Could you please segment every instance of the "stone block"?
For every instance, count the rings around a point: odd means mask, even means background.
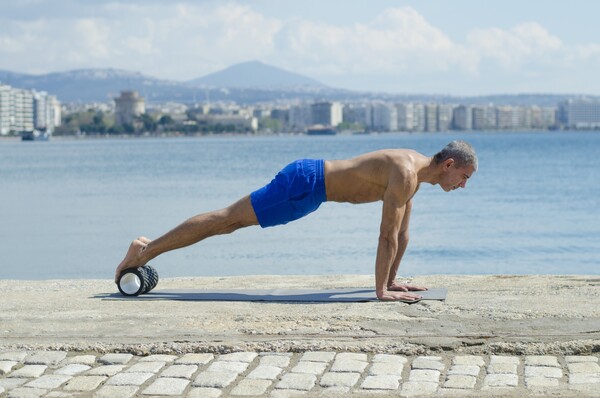
[[[82,364],[71,364],[63,367],[55,371],[54,374],[62,375],[66,375],[73,376],[80,373],[87,371],[92,368],[90,366]]]
[[[140,358],[138,362],[160,362],[171,363],[175,361],[178,357],[174,355],[170,355],[156,354],[157,355],[152,355],[145,357]]]
[[[597,363],[591,362],[576,362],[572,363],[567,363],[567,367],[570,373],[600,373],[600,367]]]
[[[566,356],[565,359],[567,363],[589,362],[593,362],[597,363],[598,362],[598,358],[593,356]],[[0,357],[1,359],[1,354]]]
[[[375,354],[372,360],[373,363],[389,363],[400,364],[404,365],[408,361],[406,357],[398,355],[388,354]]]
[[[198,367],[197,365],[171,365],[162,372],[160,376],[161,377],[178,378],[191,379],[192,375],[197,371]]]
[[[249,364],[245,362],[215,361],[208,367],[207,371],[222,372],[224,371],[229,372],[233,372],[239,374],[244,372],[248,368]]]
[[[386,375],[395,375],[399,376],[403,373],[404,364],[399,362],[398,363],[390,362],[378,362],[372,364],[369,370],[369,375],[375,376]]]
[[[488,374],[484,379],[483,383],[484,387],[516,387],[518,384],[518,378],[517,374]]]
[[[269,380],[255,379],[243,379],[231,390],[230,395],[233,396],[263,396],[269,387],[273,382]]]
[[[0,375],[3,375],[11,372],[14,367],[19,363],[15,361],[0,361]]]
[[[439,384],[440,372],[436,370],[426,369],[415,369],[410,371],[409,377],[409,381],[428,382]]]
[[[47,367],[46,365],[25,365],[25,366],[11,373],[8,377],[15,378],[37,378],[41,376],[46,371]]]
[[[271,366],[275,367],[284,368],[288,366],[290,362],[290,357],[286,356],[278,355],[269,355],[265,356],[260,357],[260,365]]]
[[[185,379],[177,378],[159,378],[147,387],[141,394],[148,395],[173,396],[181,396],[187,387],[190,383],[190,381]]]
[[[107,380],[106,385],[130,386],[140,386],[155,375],[152,373],[118,373]]]
[[[427,382],[417,381],[409,381],[404,383],[403,383],[400,395],[405,397],[418,396],[422,396],[435,394],[438,389],[438,383]]]
[[[454,365],[475,366],[480,366],[480,367],[485,365],[485,362],[483,358],[479,356],[469,355],[465,355],[463,356],[455,356],[452,361],[453,366]]]
[[[525,356],[525,366],[539,366],[552,367],[556,367],[560,368],[562,366],[558,362],[557,358],[554,356],[539,355],[537,356]]]
[[[595,373],[591,374],[585,373],[574,373],[570,374],[568,380],[569,384],[596,384],[600,383],[600,374]]]
[[[517,364],[505,363],[496,363],[494,364],[490,364],[487,369],[487,373],[490,374],[516,374],[517,372]]]
[[[308,391],[312,389],[316,382],[316,376],[311,374],[291,373],[287,373],[282,376],[281,380],[277,384],[274,388],[281,389],[287,389]]]
[[[9,391],[16,388],[21,386],[30,380],[26,379],[12,378],[7,378],[5,379],[0,379],[0,387],[2,387],[5,391]]]
[[[189,353],[191,354],[186,354],[180,358],[175,361],[176,364],[191,365],[204,365],[208,363],[214,359],[214,355],[209,353]]]
[[[394,390],[398,389],[400,384],[398,375],[378,375],[376,376],[367,376],[361,385],[361,389],[376,390]]]
[[[123,365],[103,365],[105,366],[100,366],[96,368],[91,369],[85,373],[87,374],[85,375],[96,376],[109,376],[107,377],[113,376],[121,371],[125,366]]]
[[[310,374],[319,375],[323,373],[327,366],[327,363],[319,362],[304,361],[300,361],[294,368],[292,368],[291,372],[296,373],[306,373]]]
[[[315,352],[306,352],[302,355],[301,360],[302,361],[325,362],[331,362],[334,358],[336,354],[335,352],[323,352],[317,351]]]
[[[105,385],[96,392],[94,393],[93,398],[129,398],[133,397],[136,393],[140,387],[134,386],[109,386]]]
[[[411,365],[412,369],[429,369],[433,370],[442,371],[445,367],[443,363],[439,361],[434,360],[426,359],[422,357],[415,358]]]
[[[74,376],[63,388],[63,390],[68,391],[74,391],[83,392],[92,391],[96,389],[99,385],[108,378],[104,376]]]
[[[283,370],[283,369],[275,366],[259,365],[246,376],[247,379],[275,380]]]
[[[476,377],[467,375],[448,375],[446,380],[443,386],[444,388],[465,389],[473,389],[475,386],[477,380]]]
[[[139,362],[122,372],[126,373],[156,373],[165,366],[165,362]]]
[[[95,365],[97,359],[95,355],[77,355],[77,356],[65,358],[61,363],[61,365],[80,364],[92,366]]]
[[[346,387],[350,388],[354,386],[360,377],[360,373],[336,372],[328,372],[321,377],[320,384],[323,387]]]
[[[500,364],[507,364],[518,365],[519,363],[519,358],[514,356],[502,356],[492,355],[490,358],[490,363],[491,365]]]
[[[557,378],[561,378],[563,375],[562,369],[558,368],[542,366],[525,366],[525,371],[524,373],[526,378],[529,377],[540,377]]]
[[[473,365],[454,365],[448,370],[448,375],[466,375],[473,376],[477,377],[479,375],[480,371],[481,370],[479,366]]]
[[[198,388],[192,388],[189,392],[188,391],[187,398],[216,398],[220,397],[222,393],[220,389],[214,388],[208,388],[200,387]]]
[[[48,392],[47,390],[32,388],[24,387],[20,387],[9,391],[6,398],[38,398],[44,395]]]
[[[117,353],[110,353],[112,354],[107,354],[98,359],[98,362],[103,364],[110,365],[126,365],[133,358],[133,354]]]
[[[199,374],[194,381],[193,384],[194,387],[203,387],[222,388],[226,387],[230,384],[237,378],[238,374],[234,372],[228,371],[204,371]]]
[[[559,381],[557,378],[537,377],[525,377],[525,383],[526,387],[531,389],[536,388],[559,387]]]
[[[55,389],[59,387],[63,384],[70,380],[73,376],[62,375],[58,375],[52,374],[54,375],[45,375],[33,380],[25,385],[25,387],[29,387],[34,388],[50,390]]]
[[[38,351],[30,353],[24,360],[24,364],[37,365],[55,366],[66,358],[67,354],[66,352],[56,351]]]
[[[7,352],[0,352],[0,361],[9,361],[20,362],[24,360],[28,355],[28,353],[24,351],[9,351]]]
[[[219,357],[219,361],[243,362],[247,363],[251,363],[257,356],[258,355],[254,352],[234,352],[236,353],[231,353],[222,355]]]
[[[335,358],[336,360],[345,361],[353,360],[356,361],[363,361],[367,362],[368,358],[367,354],[363,353],[348,353],[344,352],[342,353],[338,353]]]
[[[349,359],[339,358],[337,356],[331,368],[330,372],[356,372],[360,373],[368,366],[368,362],[360,360]]]

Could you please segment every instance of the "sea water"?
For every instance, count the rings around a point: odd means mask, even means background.
[[[598,274],[600,250],[600,132],[558,132],[437,133],[318,136],[236,136],[180,138],[55,140],[48,142],[0,141],[0,279],[111,278],[132,239],[141,236],[156,238],[192,215],[226,206],[270,181],[281,168],[294,159],[306,157],[332,159],[346,158],[382,148],[411,148],[430,156],[453,139],[465,139],[473,145],[479,156],[479,168],[464,188],[449,193],[425,183],[415,197],[410,224],[410,243],[400,266],[400,275],[439,274]],[[273,228],[250,227],[230,235],[213,237],[188,248],[166,253],[152,261],[162,277],[267,274],[289,275],[328,274],[373,274],[382,206],[380,202],[360,205],[324,203],[318,211],[301,220]]]

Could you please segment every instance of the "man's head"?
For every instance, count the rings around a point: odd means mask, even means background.
[[[433,160],[436,165],[440,167],[442,172],[439,184],[446,191],[450,191],[460,187],[465,188],[467,179],[477,170],[478,164],[478,160],[474,150],[471,145],[464,141],[452,141],[439,152],[433,156]]]

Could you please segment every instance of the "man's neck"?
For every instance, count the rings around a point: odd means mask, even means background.
[[[424,157],[416,166],[418,181],[420,183],[425,182],[434,185],[439,183],[439,170],[432,157]]]

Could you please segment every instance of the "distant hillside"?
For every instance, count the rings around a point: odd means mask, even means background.
[[[287,100],[301,100],[310,102],[320,100],[345,101],[358,101],[381,100],[392,102],[404,102],[465,104],[526,105],[555,106],[559,102],[569,98],[578,97],[578,94],[515,94],[463,97],[444,95],[400,94],[369,92],[358,92],[328,87],[312,79],[258,62],[251,62],[235,65],[222,71],[188,82],[181,82],[159,79],[136,72],[116,69],[85,69],[39,75],[32,75],[0,70],[0,82],[15,87],[44,91],[57,96],[62,103],[77,103],[106,102],[116,97],[122,90],[137,90],[150,104],[171,101],[187,103],[226,101],[242,104]]]
[[[188,82],[193,85],[212,87],[239,88],[285,89],[307,87],[324,88],[326,86],[316,80],[269,65],[256,61],[253,61],[236,64],[222,70]]]

